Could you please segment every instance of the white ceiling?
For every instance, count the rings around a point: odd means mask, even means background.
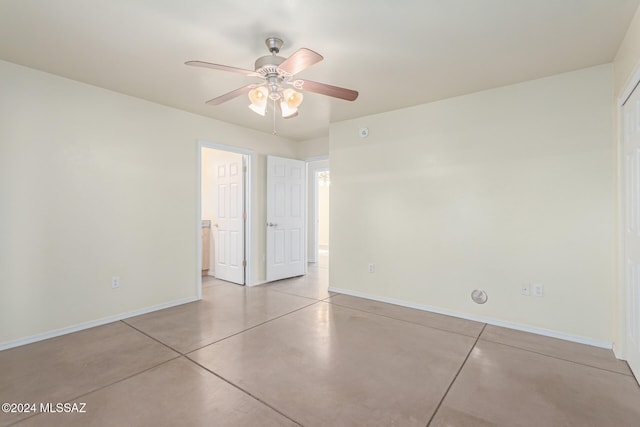
[[[640,0],[282,0],[0,0],[0,59],[20,64],[151,101],[265,132],[272,132],[272,119],[252,113],[244,96],[212,108],[203,102],[256,80],[239,74],[184,66],[186,60],[199,60],[252,69],[255,58],[268,54],[263,39],[275,34],[286,42],[280,54],[286,57],[302,46],[323,54],[325,60],[298,74],[298,77],[358,90],[361,96],[352,103],[307,92],[298,118],[277,121],[278,135],[300,141],[328,135],[329,123],[423,103],[600,64],[612,61]]]

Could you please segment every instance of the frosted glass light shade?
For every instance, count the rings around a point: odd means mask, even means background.
[[[249,91],[248,96],[251,103],[248,107],[255,112],[260,115],[265,116],[267,106],[268,92],[267,88],[263,86],[259,86]]]
[[[303,94],[294,90],[289,88],[283,91],[283,93],[280,106],[282,111],[282,116],[286,118],[294,115],[297,113],[297,109],[301,104],[303,100]]]

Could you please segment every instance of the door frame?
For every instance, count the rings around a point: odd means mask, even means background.
[[[618,359],[627,360],[627,322],[629,314],[627,308],[626,298],[627,294],[626,273],[625,232],[624,228],[625,214],[625,193],[623,188],[624,138],[624,123],[623,106],[634,90],[640,90],[640,64],[637,64],[616,101],[617,121],[616,125],[617,131],[616,157],[617,201],[616,207],[618,212],[616,229],[617,241],[617,260],[616,291],[615,299],[617,311],[613,312],[617,314],[614,319],[615,331],[613,346],[614,353]]]
[[[318,215],[318,189],[317,172],[326,171],[330,171],[329,155],[322,156],[307,160],[308,204],[308,222],[307,231],[308,235],[307,244],[307,262],[318,262],[319,258],[318,250],[319,246],[318,237],[318,225],[317,221]]]
[[[255,164],[255,152],[251,150],[203,140],[197,140],[196,172],[196,222],[195,224],[197,248],[197,276],[196,291],[198,300],[202,298],[202,243],[201,234],[202,212],[202,198],[201,194],[202,188],[202,150],[206,148],[211,149],[236,153],[246,156],[247,161],[246,164],[247,169],[244,181],[244,206],[246,214],[244,238],[244,250],[246,263],[245,270],[245,285],[250,287],[253,282],[252,270],[253,264],[251,254],[252,250],[252,225],[253,213],[251,201],[253,192],[252,185],[252,175]]]

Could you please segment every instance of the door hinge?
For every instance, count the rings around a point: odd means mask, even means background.
[[[243,172],[246,173],[247,171],[247,166],[243,166]]]
[[[247,219],[247,215],[246,212],[243,212],[243,220],[246,220]]]
[[[243,260],[243,264],[242,262],[244,268],[245,266],[246,268],[247,262],[246,264],[246,260]]]

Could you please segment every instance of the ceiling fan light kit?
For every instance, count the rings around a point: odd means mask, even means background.
[[[307,48],[299,49],[287,58],[282,57],[277,55],[284,43],[279,37],[268,37],[265,42],[270,54],[259,58],[255,61],[255,71],[200,61],[189,61],[184,64],[188,65],[239,73],[249,76],[262,78],[264,82],[260,84],[250,84],[208,101],[208,105],[218,105],[247,93],[250,102],[249,109],[262,116],[266,115],[269,100],[272,100],[275,118],[275,110],[279,109],[283,118],[291,118],[298,115],[298,108],[302,104],[304,97],[302,91],[312,92],[353,102],[358,96],[358,92],[352,90],[307,80],[293,79],[294,75],[321,61],[323,57],[319,54]]]
[[[248,95],[250,102],[249,108],[258,114],[264,116],[266,115],[267,101],[269,93],[266,87],[262,86],[259,86],[249,91]]]
[[[283,118],[288,118],[296,115],[298,108],[301,104],[303,100],[303,94],[294,90],[290,88],[288,88],[282,91],[282,97],[280,101],[280,106]]]

